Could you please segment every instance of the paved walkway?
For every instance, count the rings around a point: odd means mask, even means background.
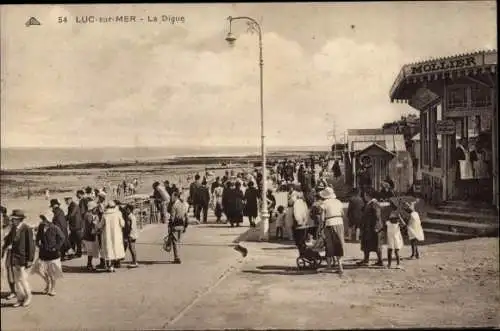
[[[360,268],[354,265],[361,255],[359,244],[351,243],[346,244],[345,274],[342,278],[335,273],[319,273],[315,271],[298,271],[295,264],[297,249],[292,244],[244,242],[240,244],[248,248],[248,255],[242,268],[230,274],[221,286],[208,293],[177,321],[167,327],[171,329],[197,330],[206,329],[332,329],[438,327],[477,326],[488,327],[500,325],[499,301],[498,238],[481,238],[472,240],[435,244],[421,247],[422,260],[407,260],[409,246],[402,250],[404,270],[386,269],[375,267]]]
[[[200,296],[223,279],[225,275],[239,265],[243,260],[241,254],[234,250],[233,241],[250,229],[246,226],[238,228],[230,228],[226,225],[211,224],[191,226],[183,238],[181,256],[183,263],[179,265],[171,264],[172,255],[162,250],[162,240],[165,234],[165,225],[149,225],[141,232],[137,247],[141,267],[136,269],[120,269],[115,273],[86,273],[82,267],[86,262],[86,257],[64,263],[65,276],[58,284],[56,298],[39,294],[44,285],[40,277],[35,275],[29,277],[35,295],[30,308],[11,308],[12,301],[8,302],[2,299],[2,309],[1,330],[70,330],[84,329],[95,330],[156,329],[166,327]],[[2,292],[9,288],[2,276]]]

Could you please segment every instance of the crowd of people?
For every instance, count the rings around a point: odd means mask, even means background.
[[[138,235],[137,221],[134,211],[135,207],[130,204],[123,204],[117,200],[110,199],[104,190],[99,190],[88,187],[84,190],[77,190],[75,199],[69,196],[64,199],[67,209],[66,214],[59,199],[51,199],[49,203],[49,209],[39,215],[40,221],[39,225],[33,229],[25,223],[26,216],[23,210],[15,209],[8,216],[6,208],[2,207],[2,259],[6,255],[6,268],[10,292],[8,299],[17,298],[16,306],[29,306],[31,301],[31,292],[28,280],[28,269],[33,274],[39,274],[46,283],[44,293],[51,296],[56,296],[56,282],[63,274],[61,261],[82,256],[84,247],[87,255],[87,269],[92,272],[101,269],[114,273],[116,267],[120,267],[120,262],[125,258],[126,250],[130,251],[133,262],[127,266],[132,269],[138,266],[135,245]],[[92,265],[95,258],[101,262],[96,266]],[[35,253],[38,247],[38,257],[35,261]],[[4,229],[8,229],[6,236],[4,236]],[[73,254],[67,255],[71,249]]]
[[[263,180],[267,180],[266,198],[271,221],[276,227],[275,238],[294,241],[301,259],[316,259],[324,251],[327,264],[326,270],[337,270],[342,274],[346,230],[349,239],[360,241],[363,258],[358,265],[368,265],[370,253],[375,252],[377,256],[376,266],[383,266],[381,244],[388,244],[388,266],[391,267],[393,252],[396,259],[396,267],[400,267],[400,251],[403,246],[402,229],[407,230],[412,249],[412,258],[419,258],[418,243],[424,239],[419,217],[411,203],[401,204],[395,197],[388,197],[392,207],[390,215],[385,220],[379,203],[380,195],[367,186],[361,192],[356,190],[351,198],[345,216],[343,203],[337,198],[329,178],[341,176],[338,164],[328,169],[328,162],[311,160],[288,160],[276,162],[265,179],[260,170],[236,172],[228,169],[223,176],[217,177],[207,170],[204,175],[196,174],[188,192],[167,181],[153,183],[150,197],[162,223],[167,223],[167,234],[164,239],[164,250],[173,252],[174,263],[181,264],[178,242],[188,226],[188,214],[191,209],[197,223],[208,223],[208,209],[215,211],[216,223],[228,223],[231,227],[240,226],[246,216],[251,227],[255,227],[262,201]],[[82,256],[85,249],[87,260],[86,267],[90,273],[99,269],[112,273],[120,266],[128,250],[132,260],[128,267],[135,268],[139,266],[135,244],[139,234],[134,205],[120,202],[114,195],[108,195],[105,188],[99,190],[88,187],[77,191],[75,197],[65,197],[66,213],[61,207],[61,202],[56,199],[50,199],[48,211],[39,215],[40,222],[35,231],[24,222],[26,216],[22,210],[16,209],[8,216],[6,209],[2,207],[2,230],[8,228],[2,247],[2,256],[7,255],[6,266],[10,290],[9,298],[17,298],[16,306],[29,306],[31,299],[28,271],[41,276],[46,284],[44,291],[47,295],[56,296],[56,282],[63,275],[61,261]],[[286,205],[277,205],[275,191],[287,192]],[[348,220],[348,230],[344,228],[344,217]],[[39,257],[34,259],[37,246]]]

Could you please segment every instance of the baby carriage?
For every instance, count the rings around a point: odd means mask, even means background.
[[[311,232],[306,231],[305,236],[301,242],[302,248],[298,246],[299,256],[296,260],[296,264],[299,269],[316,269],[322,265],[323,261],[326,261],[326,257],[319,252],[324,251],[325,245],[323,234],[319,227],[316,234],[316,239],[309,243],[307,243],[307,238]]]

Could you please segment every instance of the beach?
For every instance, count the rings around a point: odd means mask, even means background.
[[[60,163],[53,161],[39,161],[40,167],[29,167],[29,163],[23,168],[18,165],[18,169],[2,169],[0,178],[1,196],[1,205],[7,207],[9,211],[18,208],[24,209],[28,216],[28,221],[38,223],[36,215],[48,208],[50,198],[62,199],[67,196],[75,196],[76,190],[83,189],[88,186],[100,189],[104,187],[111,193],[113,188],[124,181],[131,182],[136,178],[139,183],[136,193],[141,194],[150,194],[152,190],[152,184],[156,181],[163,182],[167,180],[181,189],[187,189],[195,174],[204,175],[206,171],[211,171],[217,176],[223,176],[226,170],[252,170],[261,163],[261,156],[252,154],[244,155],[245,149],[240,152],[232,151],[234,155],[207,155],[203,153],[197,156],[190,155],[178,156],[159,160],[155,158],[146,160],[126,161],[121,160],[108,161],[104,159],[80,163],[75,161],[66,163]],[[286,151],[277,151],[269,153],[268,162],[278,159],[309,156],[312,152],[306,151],[294,151],[290,149]],[[47,189],[50,195],[48,200],[45,195]],[[80,152],[85,153],[85,149]]]

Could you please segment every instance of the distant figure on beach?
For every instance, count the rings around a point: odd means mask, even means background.
[[[50,192],[47,188],[45,191],[45,200],[49,200],[50,198]]]
[[[128,194],[131,195],[135,194],[136,192],[136,186],[132,183],[128,183]]]

